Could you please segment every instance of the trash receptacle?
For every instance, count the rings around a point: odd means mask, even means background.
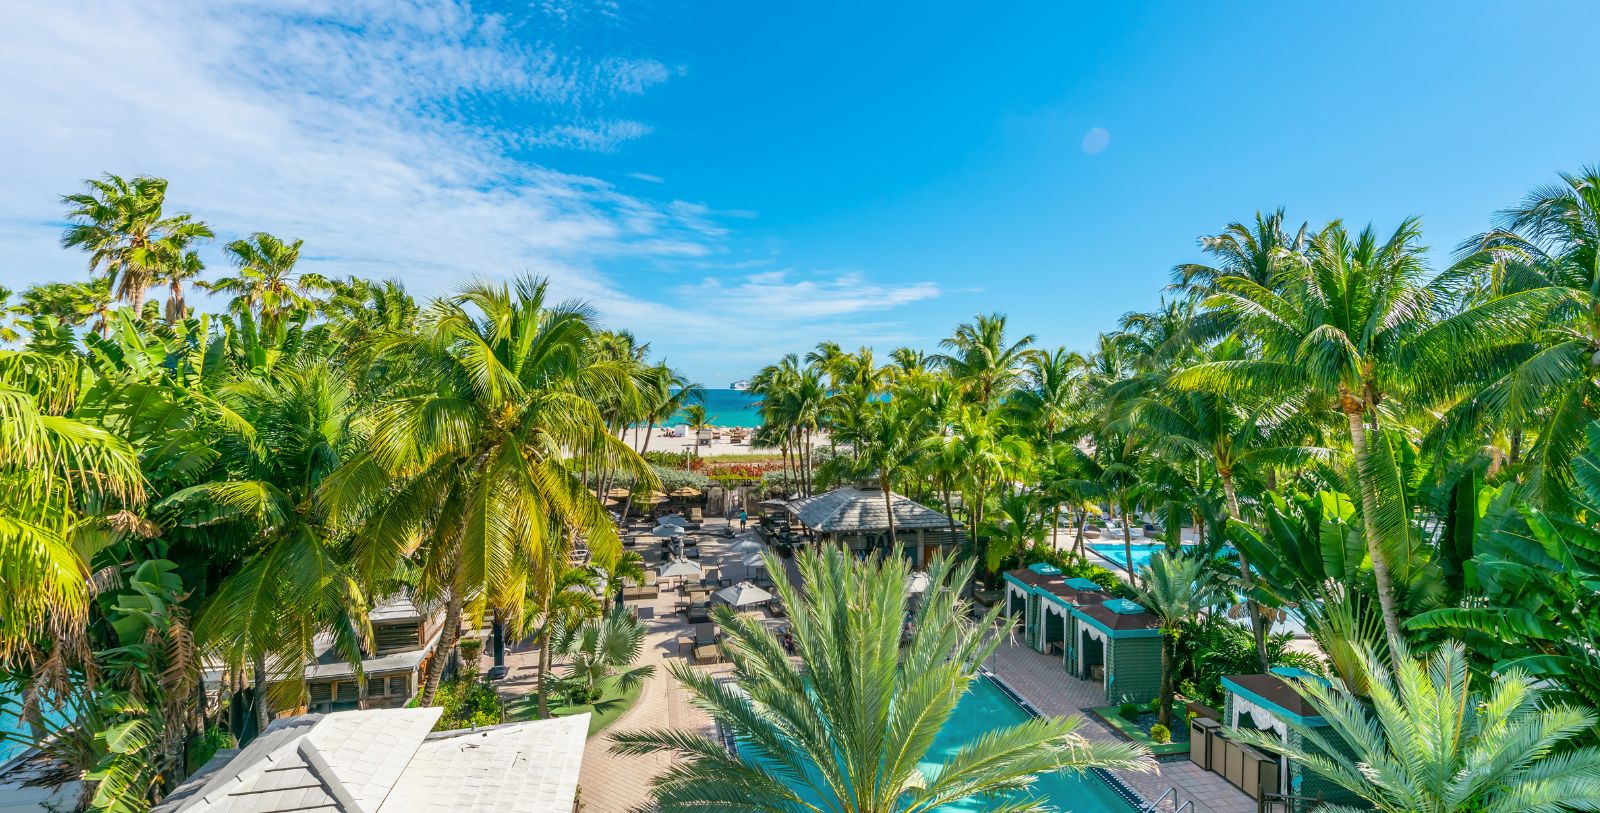
[[[1238,746],[1242,756],[1242,776],[1241,789],[1253,799],[1260,800],[1266,795],[1277,793],[1279,789],[1279,763],[1276,758],[1249,746]]]
[[[1223,768],[1221,772],[1228,781],[1236,787],[1244,790],[1244,757],[1243,746],[1239,743],[1232,740],[1223,739]]]
[[[1211,770],[1213,757],[1210,750],[1213,738],[1213,732],[1220,729],[1221,725],[1218,721],[1204,717],[1196,717],[1190,721],[1189,748],[1189,754],[1191,761],[1203,769]]]

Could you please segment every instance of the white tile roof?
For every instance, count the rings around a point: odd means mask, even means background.
[[[575,795],[590,715],[585,714],[528,723],[511,724],[477,731],[449,732],[429,738],[419,749],[405,775],[397,785],[382,813],[434,813],[445,810],[473,813],[570,813]]]
[[[155,808],[154,813],[282,813],[306,811],[350,813],[403,813],[407,811],[482,811],[486,813],[567,813],[572,809],[588,720],[587,715],[465,731],[428,733],[442,711],[436,708],[355,711],[281,719],[230,760],[214,760]]]

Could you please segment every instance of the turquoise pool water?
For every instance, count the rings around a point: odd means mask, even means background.
[[[1103,557],[1124,568],[1128,566],[1128,559],[1124,546],[1121,542],[1111,543],[1101,542],[1092,544],[1090,548]],[[1144,568],[1155,553],[1165,549],[1165,543],[1136,542],[1132,544],[1133,567],[1135,571]],[[1184,545],[1185,551],[1192,551],[1195,545]]]
[[[950,720],[935,739],[928,756],[939,762],[951,758],[961,746],[992,730],[1008,727],[1029,719],[1029,714],[988,679],[980,677],[971,686],[958,705]],[[1102,780],[1095,776],[1059,773],[1043,775],[1037,779],[1030,792],[1045,799],[1059,813],[1132,813],[1133,809]],[[980,799],[970,799],[936,808],[943,813],[957,813],[982,810],[986,806]],[[937,762],[926,762],[920,766],[930,777],[937,768]]]

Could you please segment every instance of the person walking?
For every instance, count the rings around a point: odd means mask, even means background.
[[[747,511],[742,507],[739,512],[739,518],[741,531],[746,528],[748,517]]]

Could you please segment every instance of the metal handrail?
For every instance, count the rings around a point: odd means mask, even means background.
[[[1175,805],[1179,802],[1177,787],[1170,787],[1154,800],[1147,803],[1140,813],[1155,813],[1160,810],[1160,806],[1170,798]]]

